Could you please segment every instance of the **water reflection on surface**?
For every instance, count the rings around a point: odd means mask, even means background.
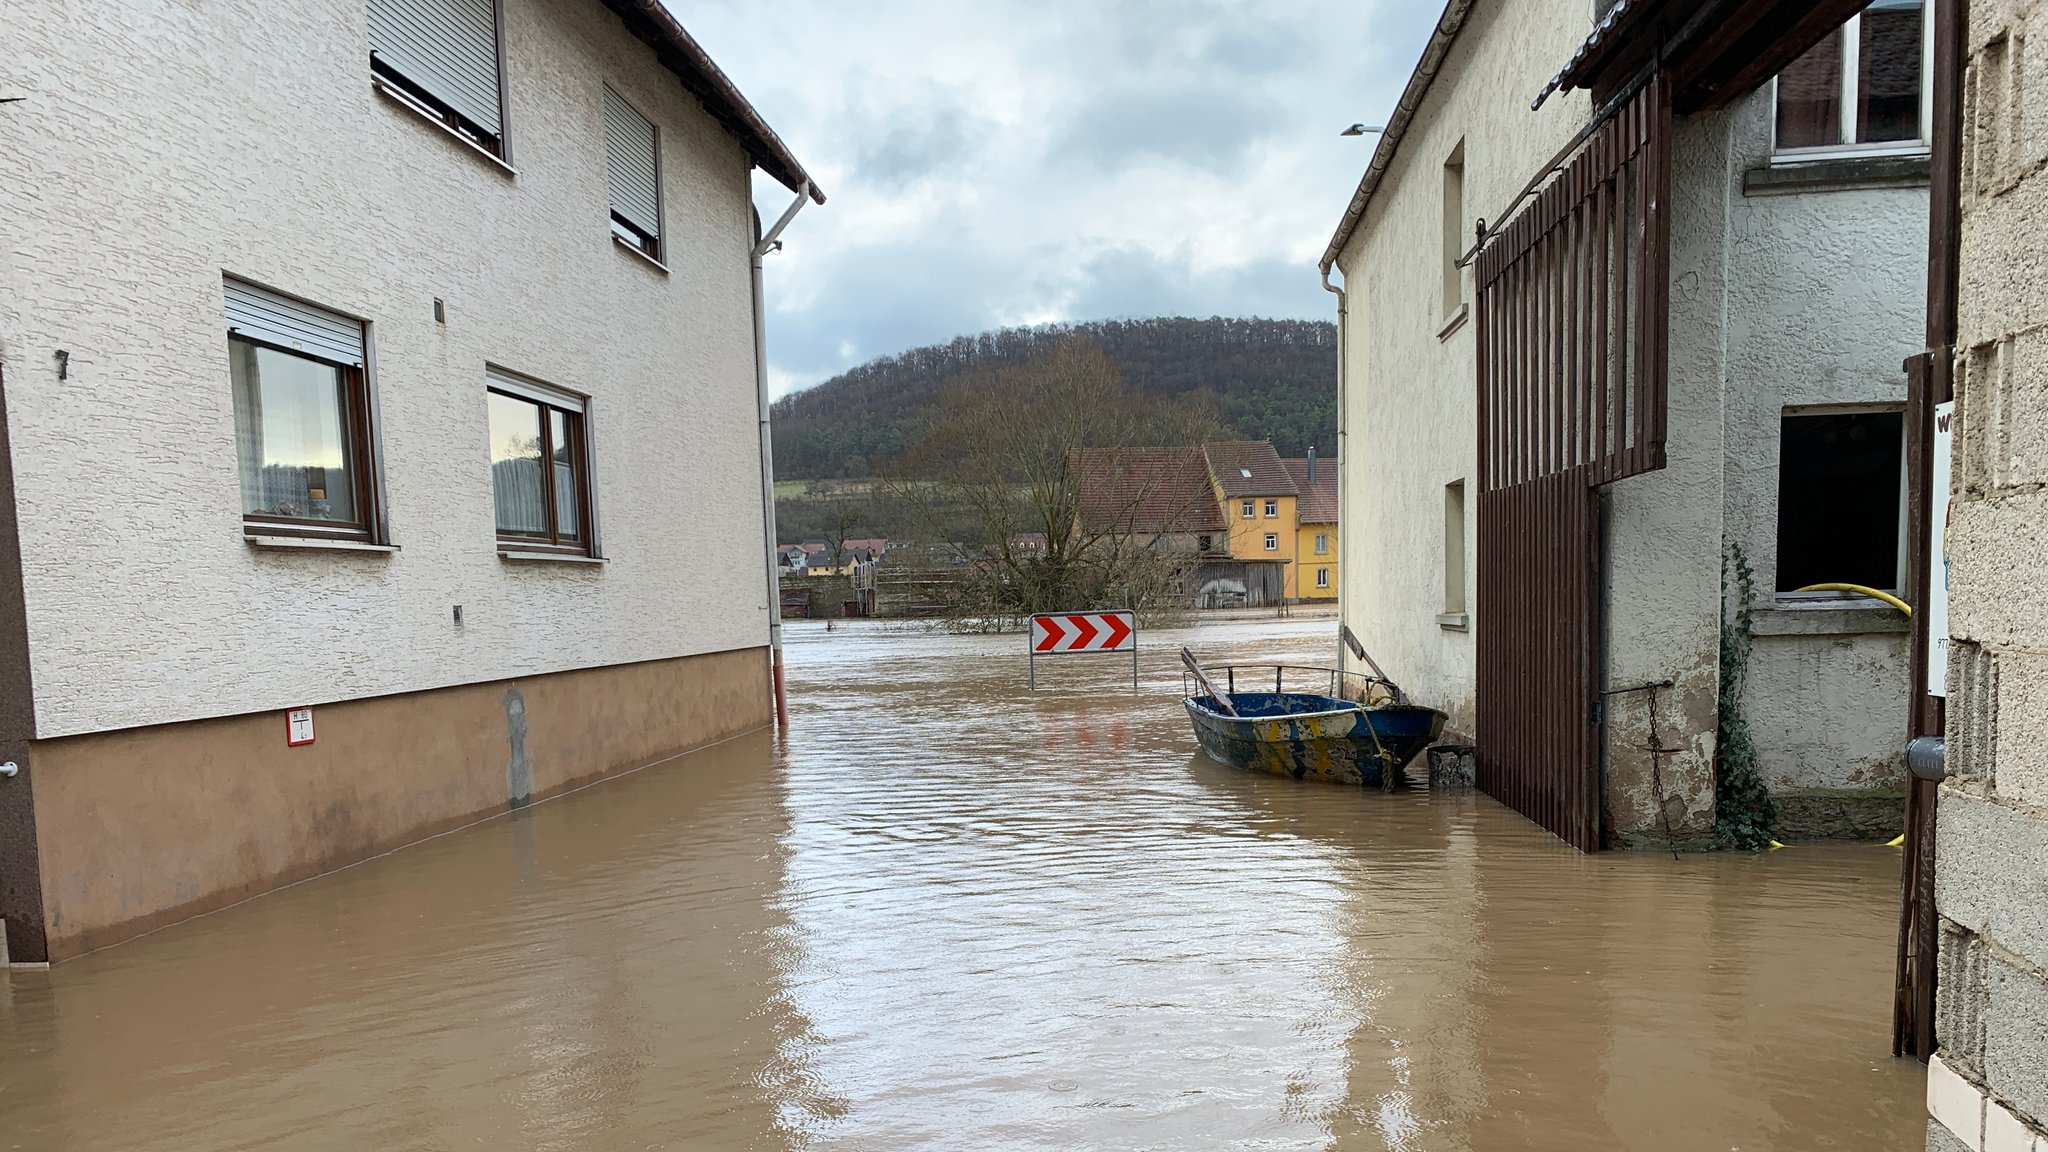
[[[1896,855],[1871,846],[1802,847],[1762,856],[1579,855],[1483,797],[1368,793],[1238,773],[1198,757],[1174,699],[1173,647],[1190,641],[1211,659],[1327,660],[1328,621],[1262,622],[1146,636],[1145,686],[1135,696],[1119,657],[1040,662],[1038,694],[1026,692],[1022,639],[791,627],[793,726],[785,749],[753,736],[58,967],[0,982],[0,1144],[34,1148],[1081,1148],[1708,1149],[1921,1147],[1921,1073],[1886,1054]]]

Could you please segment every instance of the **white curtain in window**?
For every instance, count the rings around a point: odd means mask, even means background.
[[[257,366],[255,345],[232,339],[229,343],[242,508],[245,513],[266,507],[262,480],[264,461],[262,426],[262,391]]]

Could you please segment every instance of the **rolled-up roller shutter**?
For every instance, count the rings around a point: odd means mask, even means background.
[[[385,65],[493,136],[502,134],[495,3],[491,0],[368,0],[371,53]]]
[[[608,86],[603,90],[606,145],[612,211],[629,224],[650,237],[658,238],[660,229],[658,164],[655,129],[651,123],[616,95]]]
[[[323,360],[361,368],[365,361],[363,330],[360,322],[235,279],[225,279],[226,315],[229,331],[261,342],[292,349]]]

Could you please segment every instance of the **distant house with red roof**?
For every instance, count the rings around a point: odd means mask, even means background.
[[[1189,557],[1188,591],[1196,605],[1250,604],[1334,598],[1337,585],[1336,462],[1316,459],[1284,460],[1267,441],[1225,441],[1194,447],[1145,447],[1079,450],[1070,454],[1069,465],[1078,475],[1082,531],[1137,539],[1160,551]]]

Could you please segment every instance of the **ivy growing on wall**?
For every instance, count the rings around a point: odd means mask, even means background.
[[[1730,544],[1724,553],[1721,577],[1723,607],[1719,648],[1719,714],[1715,778],[1717,838],[1724,847],[1755,851],[1770,846],[1778,808],[1758,772],[1756,753],[1743,706],[1751,646],[1751,617],[1755,591],[1753,572],[1740,545]]]

